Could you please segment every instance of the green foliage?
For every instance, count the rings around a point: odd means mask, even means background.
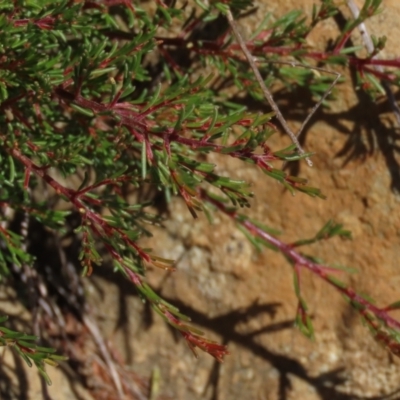
[[[201,333],[188,323],[189,319],[155,293],[145,281],[145,272],[148,265],[168,270],[174,270],[174,262],[157,256],[137,243],[142,236],[151,236],[152,225],[161,223],[161,217],[150,213],[148,199],[133,201],[126,193],[148,187],[162,193],[167,200],[176,195],[182,196],[194,218],[204,211],[211,216],[212,209],[226,212],[259,250],[264,245],[283,252],[295,267],[295,291],[299,301],[296,323],[306,335],[313,337],[313,329],[300,288],[300,266],[307,266],[353,301],[350,291],[326,272],[332,269],[315,264],[292,250],[296,247],[336,236],[349,237],[349,232],[329,221],[313,238],[286,245],[276,239],[269,228],[238,213],[235,207],[249,207],[253,194],[248,182],[220,174],[218,166],[209,162],[208,155],[214,153],[221,157],[231,157],[252,164],[293,193],[301,192],[314,197],[325,198],[320,190],[308,185],[305,179],[289,175],[279,167],[283,161],[298,161],[313,154],[298,154],[295,144],[283,149],[270,149],[268,140],[275,130],[272,113],[255,113],[237,103],[241,95],[263,102],[263,93],[226,24],[211,38],[204,36],[208,26],[221,19],[231,9],[236,17],[240,17],[254,5],[250,0],[195,2],[200,8],[178,7],[176,2],[157,2],[157,10],[152,13],[138,2],[104,0],[99,2],[41,1],[21,1],[12,8],[9,2],[1,2],[0,31],[0,220],[0,273],[3,280],[8,277],[13,266],[35,266],[33,258],[23,245],[26,236],[12,230],[7,210],[26,213],[30,219],[50,230],[68,233],[79,238],[81,245],[79,257],[83,275],[89,274],[106,259],[110,259],[114,267],[135,285],[140,295],[159,315],[180,332],[194,352],[199,348],[222,360],[227,348],[202,337]],[[307,36],[319,22],[335,15],[339,11],[332,1],[323,1],[320,7],[314,7],[310,24],[302,12],[294,10],[275,21],[269,15],[256,30],[247,45],[257,62],[266,84],[282,85],[289,91],[300,85],[309,91],[312,97],[320,99],[333,80],[307,69],[296,69],[290,62],[326,66],[338,64],[356,67],[362,86],[367,84],[370,91],[382,90],[378,80],[383,77],[367,66],[369,61],[356,56],[358,49],[345,47],[351,33],[364,20],[379,11],[380,1],[366,1],[359,18],[349,22],[337,40],[333,51],[311,52],[306,42]],[[12,344],[30,366],[33,362],[45,378],[44,364],[62,359],[50,350],[32,345],[33,338],[0,327],[0,340],[4,346]],[[33,194],[40,191],[44,184],[58,200],[41,199]],[[67,219],[72,215],[79,216],[78,226],[68,229]],[[375,39],[377,52],[384,46],[384,39]],[[390,74],[394,83],[399,83],[398,70]],[[57,205],[62,200],[69,208],[61,212]],[[361,311],[374,313],[374,308],[365,306]],[[275,64],[283,58],[290,65]]]
[[[313,238],[299,240],[291,245],[295,247],[299,246],[312,244],[317,242],[323,240],[329,239],[335,236],[339,236],[343,238],[351,238],[351,232],[347,230],[343,229],[343,225],[334,223],[332,220],[329,220]]]
[[[51,385],[51,381],[45,369],[45,365],[57,366],[58,362],[66,360],[66,357],[54,354],[55,350],[51,348],[38,346],[34,343],[37,339],[37,337],[11,330],[1,325],[7,320],[7,317],[0,317],[0,346],[7,346],[13,348],[24,360],[30,368],[33,364],[37,367],[38,371],[45,380],[48,385]]]

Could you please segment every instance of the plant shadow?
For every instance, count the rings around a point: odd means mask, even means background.
[[[323,122],[336,130],[338,134],[346,136],[346,140],[341,150],[331,156],[343,159],[342,166],[346,166],[352,160],[358,159],[364,162],[377,151],[382,154],[391,177],[391,191],[400,192],[400,130],[391,119],[384,116],[391,112],[389,102],[384,100],[377,103],[364,91],[360,90],[355,92],[357,96],[357,103],[345,111],[333,112],[325,108],[320,108],[311,119],[299,138],[300,144],[306,147],[307,137],[312,128],[322,134],[321,129],[316,127],[316,123]],[[290,92],[283,89],[274,93],[273,96],[285,118],[290,122],[294,122],[300,125],[308,114],[315,102],[308,90],[303,88]],[[270,111],[268,106],[248,96],[244,98],[235,97],[230,100],[247,106],[251,111],[266,112]],[[302,162],[294,161],[287,164],[288,173],[295,176],[299,174]],[[351,78],[354,84],[356,80],[356,72],[351,70]],[[400,94],[397,94],[397,100],[400,100]]]
[[[257,339],[259,335],[272,333],[293,328],[295,322],[291,320],[270,324],[249,333],[240,333],[237,329],[238,325],[260,317],[264,314],[274,317],[281,303],[273,303],[261,304],[255,303],[246,308],[237,309],[221,315],[211,317],[195,309],[179,299],[162,296],[166,301],[177,306],[182,313],[191,317],[198,326],[213,332],[220,337],[223,344],[235,343],[256,357],[261,358],[279,372],[279,391],[278,396],[279,400],[289,400],[291,385],[290,375],[299,379],[313,388],[322,400],[391,400],[400,399],[400,389],[388,395],[370,397],[358,396],[354,394],[344,393],[337,389],[338,385],[343,384],[346,380],[345,376],[346,368],[339,368],[314,376],[310,375],[306,368],[299,360],[272,350],[266,346],[259,343]],[[125,344],[128,348],[131,335],[127,325],[124,321],[128,320],[127,309],[127,297],[137,297],[137,293],[132,284],[119,275],[112,272],[110,268],[104,268],[96,270],[96,276],[118,286],[120,290],[118,317],[116,329],[122,330],[125,337]],[[209,374],[207,387],[211,387],[211,393],[210,400],[221,400],[218,391],[221,369],[221,364],[215,360]],[[150,307],[144,307],[144,319],[146,327],[150,328],[153,322],[152,311]],[[175,341],[179,341],[180,336],[174,328],[170,327],[170,332]],[[130,355],[131,350],[127,350]]]

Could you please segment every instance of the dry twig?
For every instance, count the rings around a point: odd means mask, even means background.
[[[264,95],[273,110],[274,111],[284,130],[289,136],[294,144],[296,145],[297,149],[300,154],[306,154],[300,143],[297,137],[293,132],[288,125],[279,108],[273,98],[272,94],[266,86],[257,66],[253,56],[248,49],[240,33],[231,11],[228,8],[227,14],[227,18],[236,39],[247,60]],[[311,167],[313,164],[309,157],[306,157],[307,164]]]
[[[118,398],[121,400],[125,398],[120,378],[114,363],[106,345],[99,329],[95,323],[86,315],[83,318],[83,322],[90,332],[94,340],[97,345],[102,356],[108,368],[113,381],[116,387],[118,394]]]

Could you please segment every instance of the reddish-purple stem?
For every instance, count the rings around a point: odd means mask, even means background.
[[[283,242],[262,229],[247,219],[241,217],[237,212],[227,208],[224,204],[210,197],[203,191],[199,194],[205,199],[215,205],[219,210],[223,212],[245,228],[253,235],[261,238],[275,247],[279,250],[294,263],[297,267],[304,267],[318,276],[335,288],[351,301],[362,307],[361,313],[365,313],[366,310],[370,312],[377,318],[384,322],[388,327],[400,330],[400,322],[389,315],[386,310],[376,306],[358,294],[351,288],[336,284],[327,272],[330,267],[316,263],[307,258],[298,252],[291,246]]]

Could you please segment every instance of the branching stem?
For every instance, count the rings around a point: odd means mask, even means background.
[[[232,30],[234,35],[240,46],[246,58],[265,97],[273,110],[274,111],[284,130],[289,136],[297,148],[299,153],[303,155],[305,152],[300,143],[297,137],[288,125],[285,119],[280,111],[278,106],[274,100],[272,94],[266,86],[257,66],[253,56],[248,49],[240,33],[231,11],[228,8],[227,14],[227,18]],[[306,157],[307,164],[311,167],[313,164],[310,158]]]

